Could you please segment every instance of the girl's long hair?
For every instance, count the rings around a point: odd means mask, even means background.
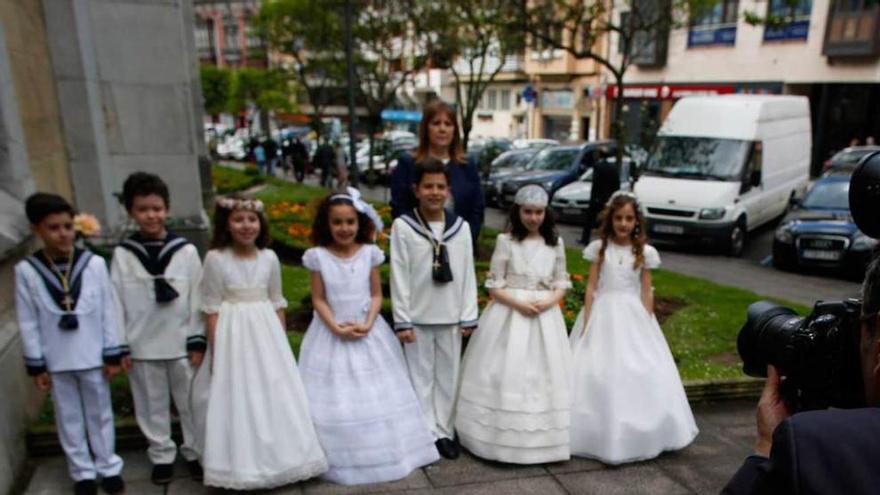
[[[557,245],[559,236],[555,226],[555,220],[553,211],[549,208],[545,208],[545,215],[544,220],[539,228],[539,232],[547,245],[553,247]],[[517,241],[521,241],[527,237],[529,232],[523,223],[520,217],[520,205],[514,203],[511,207],[509,213],[509,223],[511,236]]]
[[[636,220],[634,228],[630,236],[632,253],[635,257],[633,269],[637,269],[645,264],[644,249],[647,239],[645,232],[646,228],[645,219],[635,195],[630,193],[613,195],[601,214],[602,221],[600,229],[601,245],[597,262],[600,270],[604,261],[605,251],[610,240],[614,238],[613,217],[615,212],[627,205],[631,205],[634,211]]]
[[[226,208],[217,204],[215,207],[213,235],[210,244],[210,249],[220,249],[228,247],[234,243],[229,228],[229,219],[234,209]],[[260,228],[260,232],[255,241],[256,247],[260,249],[268,247],[271,241],[269,229],[268,221],[264,212],[255,212],[259,218]],[[253,199],[239,193],[233,193],[225,196],[228,198],[240,200],[244,200]]]
[[[375,228],[374,224],[365,213],[360,212],[354,207],[354,203],[349,199],[337,195],[341,193],[330,193],[321,203],[319,207],[313,223],[311,237],[312,243],[316,246],[326,247],[333,243],[333,237],[330,229],[329,216],[329,212],[332,207],[336,205],[348,205],[355,211],[358,222],[358,229],[355,238],[355,243],[362,244],[372,243],[373,235]]]
[[[441,100],[437,99],[425,105],[422,112],[422,119],[419,125],[419,144],[415,156],[415,161],[420,163],[428,154],[430,149],[429,130],[429,124],[438,114],[445,113],[449,118],[453,124],[453,137],[449,147],[449,157],[452,162],[462,165],[465,163],[459,126],[454,109],[448,104]]]

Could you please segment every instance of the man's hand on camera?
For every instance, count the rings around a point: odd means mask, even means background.
[[[774,366],[768,364],[767,377],[757,408],[757,438],[754,449],[756,454],[768,457],[772,446],[773,433],[779,424],[792,415],[779,392],[781,380],[778,372]]]

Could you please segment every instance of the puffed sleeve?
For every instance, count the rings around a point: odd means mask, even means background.
[[[370,257],[371,267],[375,268],[383,264],[385,260],[385,256],[382,250],[378,246],[374,245],[369,245],[370,253]]]
[[[499,234],[496,239],[496,243],[490,263],[490,271],[485,283],[485,287],[489,289],[496,288],[500,289],[506,287],[506,273],[511,254],[510,237],[508,234]]]
[[[317,272],[320,271],[320,260],[318,250],[317,248],[308,248],[305,252],[302,258],[302,263],[304,267],[311,271]]]
[[[645,267],[649,269],[655,269],[660,267],[661,263],[660,257],[657,249],[650,245],[645,245],[644,247]]]
[[[202,273],[202,278],[200,283],[201,303],[201,310],[203,313],[212,314],[218,313],[222,302],[223,286],[223,280],[218,251],[209,251],[206,256]]]
[[[268,287],[269,298],[275,310],[286,308],[288,303],[283,293],[282,287],[281,268],[280,263],[274,251],[270,250],[265,250],[268,254],[272,264],[270,273],[270,277]]]
[[[593,240],[583,251],[583,255],[584,259],[591,261],[595,261],[599,256],[599,252],[601,248],[601,240]]]
[[[553,276],[552,287],[554,289],[570,289],[572,285],[569,274],[567,270],[567,266],[566,253],[562,237],[559,237],[555,249],[556,259]]]

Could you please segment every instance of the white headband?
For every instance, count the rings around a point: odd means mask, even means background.
[[[258,212],[263,212],[264,208],[264,205],[262,201],[258,199],[241,199],[226,197],[221,197],[216,200],[216,204],[221,207],[226,209],[233,210],[237,209],[242,210],[246,210]]]
[[[535,184],[532,184],[521,187],[517,192],[514,198],[514,202],[518,205],[531,205],[539,207],[547,207],[549,200],[549,196],[544,188]]]
[[[328,201],[332,201],[338,199],[343,199],[351,202],[356,211],[363,213],[374,223],[377,232],[381,232],[384,226],[381,216],[376,211],[373,206],[363,200],[360,191],[352,187],[348,187],[346,193],[339,193],[331,195]]]

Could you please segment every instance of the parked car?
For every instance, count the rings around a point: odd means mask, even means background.
[[[559,189],[554,195],[550,206],[559,221],[577,223],[582,222],[589,207],[592,191],[593,168],[589,168],[578,180]],[[633,161],[625,156],[622,161],[622,167],[618,167],[621,190],[631,190],[630,181],[631,173],[633,169]],[[615,156],[606,159],[613,164],[617,162]]]
[[[246,139],[232,135],[228,135],[225,140],[219,141],[216,148],[216,152],[219,157],[225,159],[242,161],[248,156],[247,143]]]
[[[560,144],[559,141],[552,139],[546,139],[536,138],[534,139],[517,139],[512,142],[511,149],[528,149],[526,148],[542,149],[551,146],[555,146]]]
[[[616,153],[616,143],[612,140],[603,140],[574,145],[567,145],[555,146],[543,149],[529,162],[525,170],[513,174],[505,180],[501,188],[500,204],[510,204],[517,190],[521,187],[528,184],[539,184],[546,190],[551,197],[562,187],[576,180],[587,170],[591,168],[598,160],[612,156]]]
[[[512,149],[505,152],[492,161],[488,178],[482,182],[486,203],[490,205],[497,205],[499,200],[503,183],[506,178],[525,169],[528,164],[534,157],[539,152],[539,148],[524,148],[522,149]]]
[[[773,246],[773,265],[782,269],[793,269],[797,267],[814,267],[830,269],[859,279],[863,277],[865,268],[878,241],[867,236],[860,231],[853,221],[849,207],[849,192],[850,174],[843,172],[832,172],[818,179],[802,201],[796,202],[775,231]]]
[[[839,169],[850,171],[854,170],[861,158],[875,151],[880,151],[880,146],[868,145],[863,146],[853,146],[845,148],[835,154],[828,160],[824,161],[824,170]]]
[[[635,191],[646,208],[650,236],[654,242],[720,245],[730,256],[740,256],[744,249],[747,233],[783,215],[792,197],[800,197],[808,184],[811,146],[810,110],[807,97],[784,95],[726,95],[706,97],[686,97],[677,102],[659,131],[647,162],[640,172]]]

